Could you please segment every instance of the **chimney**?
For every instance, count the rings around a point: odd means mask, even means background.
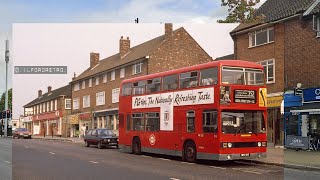
[[[90,68],[92,68],[96,66],[99,62],[99,53],[97,53],[91,52],[90,55]]]
[[[76,73],[74,71],[74,77],[72,77],[72,82],[76,77]]]
[[[38,97],[41,97],[42,95],[42,90],[39,90],[38,93]]]
[[[48,86],[48,94],[51,93],[52,87],[50,86]]]
[[[124,39],[123,36],[121,36],[120,43],[119,51],[120,55],[121,59],[122,58],[128,53],[129,53],[130,49],[130,41],[128,36],[127,39]]]
[[[173,24],[171,23],[165,23],[165,36],[166,40],[167,38],[172,36],[173,32],[172,34],[173,28]]]

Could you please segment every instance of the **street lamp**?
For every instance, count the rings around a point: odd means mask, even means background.
[[[6,70],[6,74],[5,78],[6,76],[5,87],[5,110],[8,110],[8,87],[7,89],[8,81],[8,66],[10,53],[9,50],[9,40],[6,40],[5,50],[5,54]],[[7,130],[8,126],[8,119],[7,114],[6,112],[4,123],[5,132],[4,133],[6,137],[8,134]]]

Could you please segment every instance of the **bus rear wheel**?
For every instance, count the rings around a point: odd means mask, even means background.
[[[183,154],[183,160],[189,162],[194,162],[196,161],[197,151],[196,153],[196,148],[195,144],[191,141],[189,141],[185,144]]]
[[[134,138],[133,142],[132,143],[132,150],[133,154],[139,155],[140,153],[141,155],[141,144],[139,138]]]

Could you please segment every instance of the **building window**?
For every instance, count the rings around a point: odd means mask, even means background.
[[[274,41],[274,30],[272,26],[271,28],[267,28],[252,32],[253,33],[249,33],[249,47],[253,47],[269,43]]]
[[[79,83],[75,83],[74,86],[74,91],[78,91],[79,89]]]
[[[92,78],[90,78],[89,81],[89,87],[92,87]]]
[[[320,36],[320,16],[318,16],[318,17],[314,15],[313,18],[313,30],[316,31],[317,35],[316,33],[316,36],[318,39]]]
[[[77,97],[79,98],[74,98],[73,101],[73,109],[79,109],[79,99],[81,98]]]
[[[97,106],[102,105],[106,104],[105,103],[105,92],[103,91],[104,92],[100,92],[96,93],[96,104]]]
[[[146,113],[146,130],[149,131],[159,131],[160,129],[160,118],[159,113]]]
[[[72,105],[71,100],[71,99],[65,99],[65,109],[71,109],[71,103]]]
[[[120,78],[124,78],[125,76],[125,68],[121,68],[120,71]]]
[[[55,101],[55,109],[53,110],[57,110],[57,104],[58,104],[56,99]]]
[[[178,79],[178,75],[171,75],[169,76],[163,77],[163,84],[162,88],[164,91],[169,90],[174,90],[178,88],[179,81]]]
[[[43,113],[46,112],[46,107],[45,109],[46,104],[44,103],[42,104],[43,110],[42,109]]]
[[[41,113],[40,110],[40,105],[37,105],[37,114]]]
[[[159,92],[161,89],[161,78],[156,78],[148,80],[147,79],[146,92],[148,93],[152,93]]]
[[[144,114],[142,113],[136,113],[132,114],[132,127],[134,131],[140,131],[145,129]]]
[[[275,83],[275,61],[273,58],[272,60],[268,60],[260,62],[258,63],[261,64],[264,68],[264,72],[266,76],[266,83]]]
[[[83,96],[83,108],[91,107],[90,106],[90,95],[86,95],[88,96]]]
[[[208,68],[210,69],[205,69],[201,70],[201,72],[200,85],[203,86],[212,85],[217,84],[218,80],[218,72],[217,68]]]
[[[188,111],[187,114],[187,132],[195,132],[195,112],[193,111]]]
[[[115,88],[117,89],[113,89],[112,92],[112,103],[118,103],[119,102],[119,98],[120,88]]]
[[[180,88],[187,88],[194,87],[198,85],[198,72],[196,71],[194,71],[192,72],[181,73],[180,76]]]
[[[111,74],[111,81],[115,80],[115,71],[112,71]]]
[[[103,75],[103,83],[106,83],[107,81],[107,73]]]
[[[96,79],[96,83],[94,84],[99,85],[99,77],[96,77],[95,81]]]
[[[83,80],[82,83],[82,89],[85,89],[85,80]]]
[[[53,111],[53,101],[51,101],[50,104],[50,111]]]
[[[50,109],[49,105],[51,105],[49,103],[51,102],[47,102],[47,111],[48,113]]]
[[[212,132],[216,133],[217,131],[217,112],[212,110],[208,110],[210,111],[204,111],[203,114],[203,132]]]
[[[133,76],[135,74],[137,74],[142,72],[142,63],[140,62],[141,63],[134,64],[132,67],[132,72]]]

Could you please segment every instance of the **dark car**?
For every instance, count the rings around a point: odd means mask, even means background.
[[[111,130],[107,129],[90,129],[92,130],[88,130],[84,138],[84,140],[86,147],[89,147],[91,145],[97,145],[99,149],[100,149],[107,146],[114,146],[118,148],[118,138],[115,133]]]
[[[13,131],[12,136],[12,138],[16,138],[15,137],[19,138],[23,137],[21,138],[27,138],[31,139],[31,135],[32,136],[30,132],[25,128],[17,128]]]

